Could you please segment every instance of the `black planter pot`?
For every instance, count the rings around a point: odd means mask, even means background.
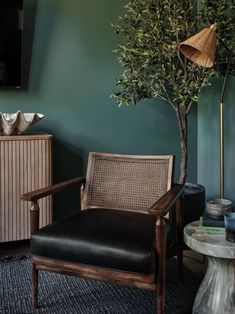
[[[186,183],[185,186],[184,208],[184,226],[193,221],[199,220],[200,216],[202,216],[203,213],[205,208],[205,189],[202,185],[191,183]]]

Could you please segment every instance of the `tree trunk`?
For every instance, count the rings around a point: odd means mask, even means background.
[[[188,151],[187,145],[188,133],[188,127],[187,114],[181,109],[180,111],[180,108],[177,112],[178,121],[179,125],[180,135],[181,158],[180,165],[180,177],[179,182],[180,184],[184,184],[186,180],[187,174]]]

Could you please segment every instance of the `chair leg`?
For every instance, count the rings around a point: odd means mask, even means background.
[[[165,283],[164,285],[165,280],[163,280],[163,281],[159,283],[159,285],[157,289],[157,314],[164,314],[165,312]]]
[[[156,227],[156,247],[158,258],[158,262],[156,278],[157,290],[157,313],[160,314],[164,314],[165,312],[165,284],[166,262],[166,239],[165,226],[165,222],[163,218],[159,216],[158,218],[157,216]]]
[[[38,270],[36,268],[36,264],[34,263],[32,263],[32,305],[33,309],[39,308],[38,307]]]

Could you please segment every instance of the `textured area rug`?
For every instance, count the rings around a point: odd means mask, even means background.
[[[156,313],[155,297],[155,293],[139,289],[104,283],[97,281],[62,275],[46,272],[39,272],[39,304],[40,308],[34,311],[31,310],[31,265],[29,257],[16,257],[0,260],[0,314],[25,314],[30,313],[39,314],[43,313],[48,314],[91,314],[95,313],[118,314],[131,314]],[[183,285],[179,285],[176,280],[176,260],[172,259],[167,262],[166,313],[173,314],[187,314],[192,313],[192,306],[195,295],[200,283],[200,277],[185,268],[184,275],[185,279]]]

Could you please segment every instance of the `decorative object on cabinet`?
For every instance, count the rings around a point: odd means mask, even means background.
[[[15,113],[4,113],[0,112],[0,135],[10,135],[17,134],[17,135],[21,134],[25,131],[31,126],[42,119],[44,115],[40,113],[24,113],[20,110]]]
[[[183,212],[181,196],[185,186],[178,184],[172,184],[173,156],[120,155],[103,153],[90,153],[88,163],[86,180],[84,177],[77,178],[22,195],[20,199],[31,202],[31,218],[32,286],[32,294],[33,308],[37,308],[38,270],[47,270],[118,283],[122,284],[156,291],[157,310],[159,314],[164,314],[165,305],[165,268],[166,258],[173,256],[178,256],[178,276],[182,275],[183,266],[182,251]],[[38,200],[75,185],[82,186],[82,210],[69,217],[56,221],[48,226],[39,230],[38,221],[39,206]],[[169,219],[168,212],[176,210],[176,222]]]
[[[30,238],[30,220],[29,213],[30,205],[25,203],[20,202],[19,196],[23,193],[52,184],[52,136],[47,134],[39,134],[35,135],[0,136],[0,223],[0,242],[4,242],[28,239]],[[40,213],[40,226],[46,225],[52,221],[52,200],[50,196],[40,201],[40,205],[43,209]]]

